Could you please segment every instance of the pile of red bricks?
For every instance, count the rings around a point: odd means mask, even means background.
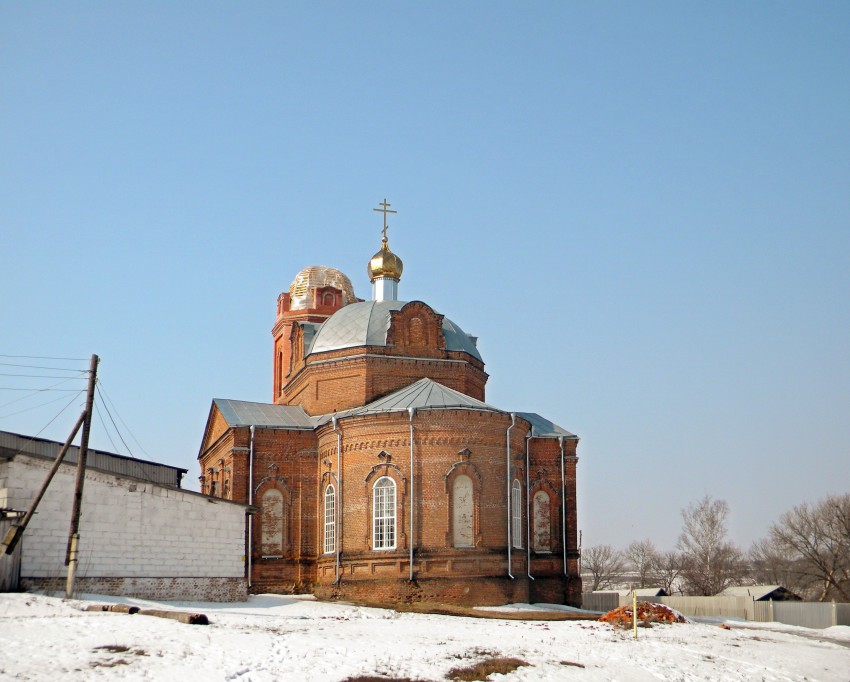
[[[639,622],[680,623],[686,622],[684,616],[664,605],[643,601],[637,603],[637,618]],[[633,611],[631,605],[626,605],[610,611],[599,618],[599,621],[610,623],[614,625],[628,627],[633,621]]]

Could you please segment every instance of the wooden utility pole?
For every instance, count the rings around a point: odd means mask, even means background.
[[[98,356],[93,354],[91,359],[84,420],[77,466],[77,471],[72,516],[65,563],[68,567],[66,587],[66,598],[70,599],[73,597],[75,576],[78,560],[79,526],[85,471],[92,414],[97,371],[99,360]]]
[[[14,550],[26,528],[33,517],[38,506],[48,487],[59,468],[72,442],[85,420],[86,412],[83,412],[80,416],[62,448],[58,454],[50,471],[22,521],[11,528],[3,542],[3,547],[6,554],[11,554]]]

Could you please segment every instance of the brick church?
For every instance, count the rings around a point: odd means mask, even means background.
[[[200,449],[201,489],[206,494],[252,505],[258,511],[248,518],[247,577],[251,592],[312,591],[320,598],[376,602],[423,601],[483,605],[533,601],[579,604],[581,592],[576,517],[576,436],[535,413],[509,411],[485,403],[486,371],[474,337],[423,301],[398,300],[403,261],[390,250],[386,233],[389,204],[383,201],[384,231],[380,250],[367,262],[373,300],[358,300],[348,277],[337,269],[313,266],[300,271],[278,300],[273,335],[273,400],[269,404],[214,398]]]

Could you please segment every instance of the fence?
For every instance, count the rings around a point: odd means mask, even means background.
[[[850,603],[841,603],[754,601],[747,597],[716,596],[712,597],[639,597],[639,601],[647,601],[663,604],[687,616],[698,617],[735,618],[760,622],[774,622],[820,629],[836,625],[850,625]],[[583,593],[582,598],[582,608],[593,611],[606,612],[624,605],[631,605],[632,599],[631,595],[620,595],[614,592],[606,593]]]
[[[21,550],[21,544],[19,543],[11,555],[5,553],[0,544],[0,593],[5,592],[17,591],[19,588],[20,568]],[[8,517],[0,517],[0,543],[5,538],[9,530],[16,519]]]
[[[754,602],[755,611],[753,620],[761,622],[779,622],[792,625],[821,629],[837,625],[850,625],[850,604],[844,603],[796,602]]]
[[[607,612],[620,606],[620,597],[618,593],[612,592],[586,592],[582,594],[582,608],[590,611]]]

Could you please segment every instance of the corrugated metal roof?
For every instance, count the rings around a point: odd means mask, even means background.
[[[309,417],[301,406],[291,406],[223,399],[213,399],[214,403],[229,426],[234,427],[254,426],[265,428],[278,428],[300,430],[313,430],[315,421]]]
[[[352,347],[369,346],[386,346],[386,338],[391,319],[390,312],[401,309],[408,302],[402,301],[366,301],[347,305],[335,313],[322,324],[307,353],[317,353]],[[472,338],[457,325],[444,316],[442,326],[447,350],[467,352],[477,359],[483,361]]]
[[[566,439],[577,439],[576,435],[566,430],[547,419],[536,413],[524,412],[517,412],[516,415],[530,422],[532,426],[532,437],[562,437]]]
[[[182,476],[187,473],[186,469],[111,453],[90,448],[88,452],[86,464],[89,468],[112,474],[126,476],[166,486],[180,488]],[[0,456],[10,457],[20,453],[55,459],[64,443],[7,432],[0,431]],[[62,461],[72,464],[77,464],[79,453],[79,446],[71,446]]]

